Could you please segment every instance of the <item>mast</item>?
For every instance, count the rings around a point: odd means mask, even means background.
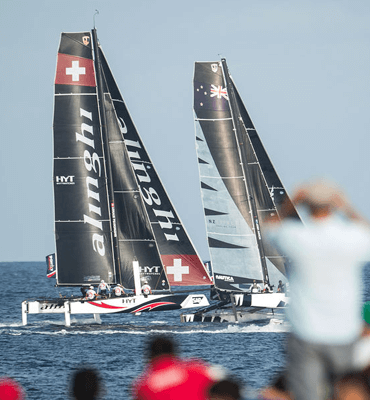
[[[98,105],[99,109],[99,116],[100,116],[104,150],[106,163],[108,196],[110,206],[111,222],[111,226],[113,234],[112,241],[113,239],[113,259],[116,265],[115,271],[118,275],[118,280],[121,284],[121,275],[119,253],[117,234],[114,200],[114,192],[112,182],[112,171],[110,153],[108,143],[107,127],[104,100],[103,82],[102,75],[100,58],[98,48],[98,42],[96,29],[94,25],[92,33],[94,56],[94,64],[96,73]]]
[[[246,161],[241,164],[245,180],[244,179],[248,195],[248,200],[250,207],[251,217],[253,224],[254,231],[260,256],[261,265],[264,279],[264,282],[270,284],[263,243],[261,234],[259,218],[258,216],[256,203],[251,186],[251,179],[248,164],[247,151],[244,142],[247,138],[245,129],[236,98],[233,84],[229,75],[226,59],[222,58],[221,61],[222,69],[230,104],[230,109],[234,126],[234,130],[238,145],[239,145],[238,150],[240,154],[240,159]]]

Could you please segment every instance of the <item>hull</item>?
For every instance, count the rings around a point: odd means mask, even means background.
[[[209,305],[208,301],[205,295],[201,294],[192,295],[182,294],[169,294],[165,295],[153,295],[143,296],[145,295],[118,297],[93,300],[89,300],[73,298],[67,298],[48,300],[38,300],[24,301],[22,304],[22,321],[23,325],[27,325],[27,314],[65,314],[66,326],[70,326],[70,315],[83,314],[93,314],[96,320],[100,314],[125,313],[140,313],[146,311],[160,311],[182,309],[196,307],[203,307]]]
[[[180,315],[181,322],[210,322],[243,323],[262,322],[275,319],[277,323],[282,323],[284,319],[284,309],[288,302],[288,297],[283,293],[261,293],[255,294],[233,295],[234,299],[232,303],[211,305],[211,306],[193,313],[184,313]]]

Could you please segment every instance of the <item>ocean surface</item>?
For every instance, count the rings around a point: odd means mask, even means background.
[[[258,324],[198,323],[185,324],[180,322],[180,311],[148,312],[138,316],[125,314],[102,315],[102,324],[96,324],[92,316],[71,316],[72,327],[64,327],[64,314],[28,315],[28,325],[23,327],[21,319],[21,301],[28,299],[46,297],[52,298],[59,297],[59,290],[64,294],[79,295],[79,289],[60,289],[54,287],[55,279],[47,279],[45,274],[46,266],[44,262],[0,263],[2,298],[0,305],[0,346],[1,352],[0,375],[12,377],[22,384],[26,391],[29,399],[50,400],[69,399],[70,376],[75,369],[84,366],[91,366],[99,370],[103,381],[105,399],[115,398],[130,399],[130,387],[132,382],[141,372],[145,364],[146,347],[148,342],[154,335],[161,334],[169,335],[176,341],[181,356],[191,358],[200,358],[212,364],[221,366],[244,384],[246,397],[255,399],[258,389],[268,384],[278,372],[284,368],[285,362],[284,346],[289,327],[286,323],[280,324],[272,323]],[[368,264],[364,270],[364,301],[370,301],[370,269]]]

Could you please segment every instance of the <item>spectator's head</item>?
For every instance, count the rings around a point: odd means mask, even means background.
[[[238,400],[242,398],[240,384],[234,380],[226,379],[217,382],[213,384],[209,390],[209,398],[212,400]]]
[[[361,373],[352,373],[345,376],[335,383],[334,388],[334,400],[350,400],[354,399],[359,400],[365,400],[369,399],[370,388],[365,376]]]
[[[152,359],[159,356],[168,355],[174,355],[176,352],[175,346],[174,342],[170,339],[165,337],[158,337],[154,339],[149,343],[149,359]]]
[[[72,378],[72,393],[74,398],[78,400],[93,400],[97,398],[99,393],[101,389],[101,381],[98,372],[92,369],[82,368],[75,372]]]
[[[0,378],[0,399],[3,400],[21,400],[25,399],[25,394],[23,389],[21,385],[16,382],[15,380],[8,378]]]
[[[334,183],[330,181],[322,179],[318,179],[308,183],[304,184],[297,188],[293,197],[293,203],[296,205],[305,205],[313,216],[327,216],[335,210],[341,208],[345,202],[345,197],[341,189]]]

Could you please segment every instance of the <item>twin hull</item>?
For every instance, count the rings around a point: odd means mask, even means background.
[[[66,299],[64,298],[53,300],[44,300],[24,301],[22,304],[22,319],[23,325],[27,325],[27,314],[65,314],[66,320],[66,326],[70,325],[70,314],[89,314],[132,313],[137,313],[145,311],[159,311],[180,309],[184,308],[201,307],[209,305],[207,298],[204,294],[189,295],[181,294],[169,294],[167,295],[150,295],[146,296],[142,295],[92,300],[70,298]]]

